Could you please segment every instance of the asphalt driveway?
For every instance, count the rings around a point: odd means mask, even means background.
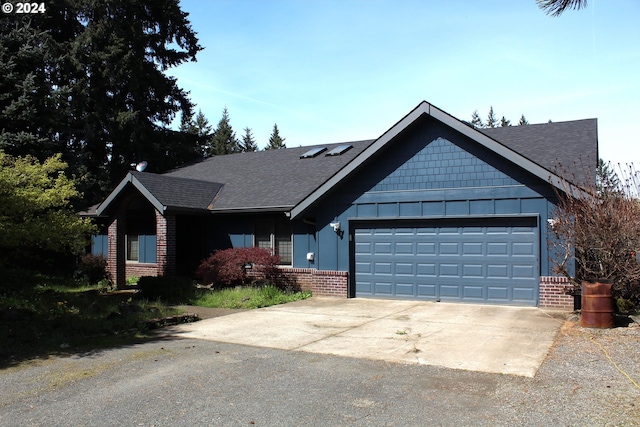
[[[171,327],[163,332],[171,336],[278,349],[377,360],[407,364],[429,365],[465,370],[533,377],[544,360],[565,318],[565,313],[531,308],[371,299],[344,299],[324,297],[314,297],[307,300],[229,315]]]

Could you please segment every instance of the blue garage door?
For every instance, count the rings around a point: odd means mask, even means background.
[[[380,222],[355,224],[354,237],[355,296],[359,297],[406,298],[499,304],[536,306],[538,301],[539,275],[539,236],[536,218],[501,218],[497,219],[438,220],[415,222]]]

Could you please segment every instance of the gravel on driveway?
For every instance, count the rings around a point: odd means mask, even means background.
[[[581,328],[575,317],[567,320],[535,378],[457,370],[421,365],[409,365],[188,339],[159,339],[131,346],[90,353],[34,361],[0,371],[0,426],[183,426],[204,425],[227,426],[397,426],[416,425],[543,426],[640,426],[640,330],[638,326],[605,330]]]

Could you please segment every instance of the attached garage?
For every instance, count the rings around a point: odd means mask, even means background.
[[[407,221],[362,221],[354,224],[353,235],[354,283],[356,297],[406,298],[514,305],[537,306],[538,297],[540,254],[538,221],[536,217],[501,217],[493,218],[425,220]]]

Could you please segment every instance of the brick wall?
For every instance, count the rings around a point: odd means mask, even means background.
[[[308,268],[283,268],[282,270],[285,276],[294,280],[297,286],[302,290],[310,290],[314,296],[335,296],[347,298],[348,294],[348,272],[342,271],[327,271]]]
[[[540,308],[550,308],[568,310],[574,310],[574,296],[567,293],[567,291],[573,287],[571,283],[566,277],[546,276],[542,276],[540,279]]]
[[[175,274],[176,269],[176,218],[173,214],[164,216],[156,210],[156,228],[157,250],[157,275],[171,275]]]
[[[126,277],[128,278],[133,276],[137,277],[148,276],[155,276],[160,275],[158,269],[159,271],[157,264],[149,263],[138,263],[132,262],[126,264]]]

